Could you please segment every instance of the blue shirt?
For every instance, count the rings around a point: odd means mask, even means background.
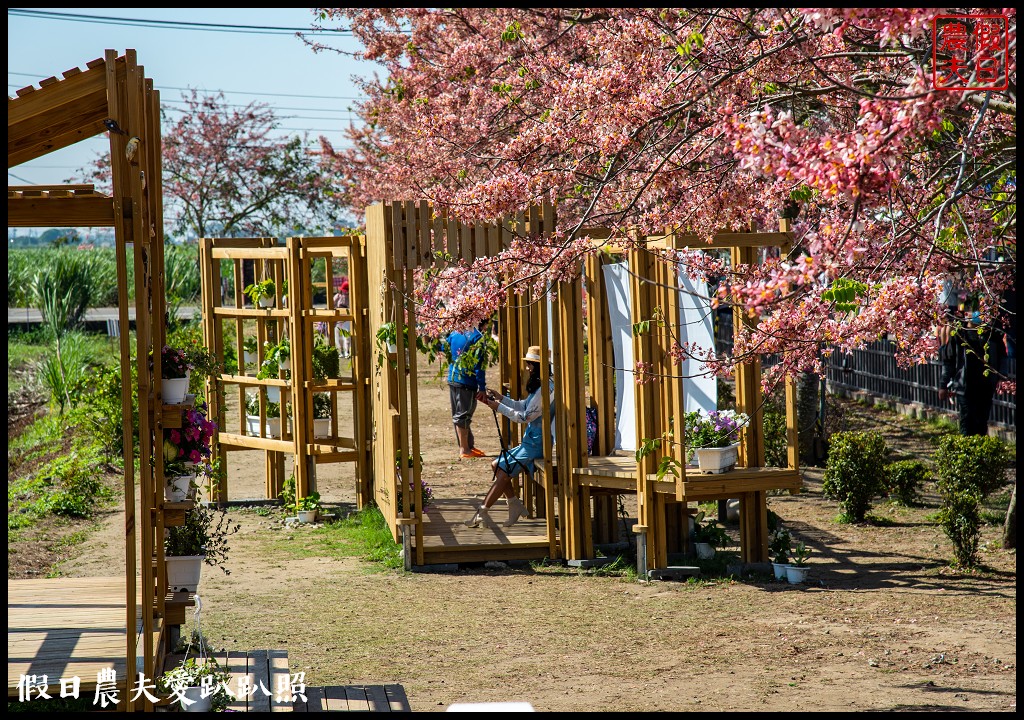
[[[445,342],[451,358],[448,374],[448,383],[463,385],[474,390],[486,390],[486,380],[484,360],[484,354],[480,352],[476,366],[468,371],[459,366],[458,359],[465,351],[483,338],[479,330],[474,329],[466,333],[458,332],[450,333]]]

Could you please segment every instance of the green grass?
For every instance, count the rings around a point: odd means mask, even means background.
[[[400,556],[401,546],[394,541],[383,516],[377,507],[369,507],[350,515],[345,519],[316,528],[309,532],[280,537],[276,541],[277,549],[285,550],[295,557],[355,557],[379,565],[381,569],[395,569],[403,567],[403,561]]]
[[[96,508],[109,505],[115,494],[101,481],[102,470],[106,465],[102,450],[89,435],[73,436],[69,448],[65,442],[66,436],[74,431],[58,415],[47,415],[33,422],[25,431],[11,442],[9,452],[9,470],[8,501],[8,531],[29,527],[42,517],[50,515],[78,518],[90,517]],[[18,469],[28,463],[38,463],[30,472],[19,474]]]

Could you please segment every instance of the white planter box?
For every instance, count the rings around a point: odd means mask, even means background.
[[[315,522],[318,510],[299,510],[297,512],[298,522],[305,524]]]
[[[266,437],[271,438],[280,438],[281,434],[281,430],[280,417],[276,418],[267,418],[266,425]],[[259,424],[259,416],[247,415],[246,420],[247,434],[256,437],[260,437]]]
[[[165,557],[168,586],[170,591],[181,591],[196,592],[200,581],[202,568],[206,556],[171,556]]]
[[[274,297],[266,297],[259,300],[259,306],[262,308],[273,308],[275,304],[275,300]]]
[[[178,404],[183,403],[188,390],[190,378],[190,370],[185,372],[185,378],[163,378],[161,381],[161,391],[164,404]]]
[[[709,448],[695,448],[694,453],[698,466],[701,471],[716,473],[723,473],[732,468],[737,463],[739,442],[725,447]]]
[[[269,402],[279,403],[281,395],[281,388],[278,386],[267,386],[267,398]]]
[[[791,584],[799,584],[805,581],[809,570],[809,566],[804,566],[786,565],[786,571],[787,581]]]
[[[315,418],[313,422],[314,426],[314,438],[328,438],[331,434],[331,418]]]
[[[697,558],[706,560],[714,558],[715,554],[715,548],[709,543],[698,542],[694,544]]]

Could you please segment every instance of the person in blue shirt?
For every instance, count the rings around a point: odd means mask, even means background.
[[[453,332],[448,335],[444,344],[450,359],[447,381],[449,386],[453,422],[462,458],[486,457],[485,453],[475,447],[475,441],[471,426],[472,420],[477,404],[477,393],[486,391],[486,360],[483,343],[485,339],[481,330],[487,330],[488,320],[483,320],[479,327],[466,332]],[[461,357],[468,352],[473,353],[474,356]]]
[[[553,379],[549,379],[548,391],[550,414],[546,419],[543,413],[543,395],[541,391],[541,350],[539,346],[531,346],[523,359],[529,374],[526,385],[527,398],[517,401],[510,398],[481,392],[477,398],[492,409],[513,421],[527,424],[521,443],[492,461],[494,480],[483,502],[470,520],[466,521],[467,527],[478,527],[487,517],[487,512],[502,495],[507,498],[509,514],[504,526],[511,527],[527,514],[526,506],[515,493],[512,480],[521,471],[533,472],[535,459],[544,456],[543,435],[545,431],[553,433],[554,407],[553,399],[554,385]]]

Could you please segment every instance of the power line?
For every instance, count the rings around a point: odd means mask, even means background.
[[[122,18],[106,16],[96,16],[13,8],[8,8],[8,14],[22,17],[90,23],[167,29],[273,35],[302,33],[306,34],[351,35],[351,30],[346,28],[332,29],[294,28],[275,26],[263,26],[157,20],[150,20],[135,18]]]

